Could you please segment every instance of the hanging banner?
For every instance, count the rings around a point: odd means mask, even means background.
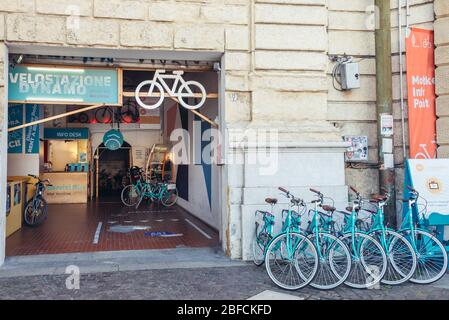
[[[23,153],[23,129],[19,129],[8,133],[8,153]],[[17,105],[8,105],[8,128],[15,127],[23,124],[23,107],[22,103]]]
[[[434,32],[430,30],[411,28],[410,36],[406,40],[406,53],[408,96],[410,151],[410,158],[417,159],[432,159],[436,158],[436,117],[435,102],[436,98],[435,91],[435,74],[434,51]]]
[[[39,125],[35,125],[26,128],[25,135],[25,153],[30,154],[34,154],[39,153],[40,127]],[[40,109],[39,105],[31,105],[27,104],[29,105],[25,105],[25,116],[26,124],[40,119]]]
[[[8,79],[8,97],[10,102],[23,103],[36,103],[85,105],[103,103],[110,105],[119,105],[121,93],[121,77],[119,74],[120,69],[112,68],[77,67],[30,65],[19,65],[9,68]]]

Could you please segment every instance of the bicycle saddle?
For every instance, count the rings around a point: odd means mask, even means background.
[[[385,201],[388,199],[385,195],[373,195],[370,201],[371,202],[377,203]]]
[[[277,204],[278,200],[279,199],[272,198],[268,198],[264,200],[266,201],[265,202],[269,204],[273,205]]]
[[[337,208],[328,205],[324,205],[323,204],[322,209],[327,212],[331,212],[333,213],[336,209]]]

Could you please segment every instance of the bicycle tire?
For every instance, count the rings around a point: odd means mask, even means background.
[[[343,242],[335,236],[331,234],[323,232],[319,232],[318,234],[320,241],[318,249],[317,247],[317,252],[322,254],[329,249],[328,256],[320,258],[317,272],[313,280],[309,285],[315,288],[322,290],[329,290],[337,288],[345,282],[349,275],[351,270],[351,255],[349,250]],[[316,247],[316,238],[317,234],[310,234],[308,237]],[[324,238],[331,241],[330,246],[328,248],[329,241],[326,242]]]
[[[140,192],[136,187],[135,185],[131,184],[123,188],[121,194],[121,200],[124,205],[130,207],[135,206],[137,202],[130,202],[129,199],[129,194],[133,192],[134,192],[137,194],[141,193]]]
[[[436,270],[435,275],[431,277],[421,277],[421,275],[429,274],[428,268],[426,268],[426,259],[427,257],[423,254],[423,250],[419,251],[420,249],[418,247],[417,258],[417,267],[414,275],[410,278],[410,282],[417,284],[430,284],[435,282],[439,280],[446,274],[448,266],[448,255],[443,244],[433,235],[427,231],[416,229],[414,236],[416,240],[420,234],[421,237],[427,237],[435,244],[430,247],[426,244],[426,248],[430,248],[433,250],[439,250],[431,252],[432,258],[438,257],[437,254],[441,255],[439,259],[441,260],[440,265]],[[404,237],[411,236],[405,232]],[[436,261],[433,261],[434,266]],[[426,272],[422,271],[426,270]]]
[[[112,123],[113,119],[113,111],[108,107],[104,108],[102,108],[98,109],[95,113],[95,118],[98,123],[107,124],[108,124]],[[109,114],[110,116],[109,118],[105,117],[106,114]],[[104,113],[101,115],[100,111]],[[109,119],[107,120],[105,122],[105,119]]]
[[[339,239],[343,241],[350,251],[352,260],[351,271],[344,284],[350,287],[358,289],[364,289],[371,288],[379,284],[386,271],[387,265],[387,257],[385,251],[379,242],[374,238],[364,233],[356,232],[355,235],[356,239],[362,238],[361,242],[358,242],[357,245],[360,245],[359,252],[355,253],[352,244],[352,234],[350,233],[342,235]],[[370,257],[369,252],[364,253],[363,248],[371,249],[367,245],[374,245],[373,249],[377,249],[375,260],[372,259],[368,260]],[[368,264],[368,261],[373,261],[370,263],[376,263],[376,265]]]
[[[416,269],[417,263],[416,255],[412,246],[407,239],[397,232],[389,229],[385,230],[387,240],[388,248],[386,252],[388,260],[387,270],[381,282],[388,285],[399,285],[408,281],[413,275]],[[380,234],[377,231],[369,234],[379,241]],[[399,252],[396,248],[400,249]],[[403,248],[398,248],[400,246]]]
[[[273,239],[269,245],[265,257],[265,264],[267,272],[271,280],[278,286],[286,290],[297,290],[306,287],[315,277],[318,267],[318,256],[315,248],[312,242],[300,233],[292,232],[290,233],[284,233],[280,234]],[[285,261],[282,250],[282,241],[288,241],[287,236],[296,237],[299,242],[295,242],[293,261],[288,261],[288,267],[282,270],[288,269],[289,274],[294,278],[294,283],[287,283],[277,277],[274,267]],[[305,264],[299,267],[298,259],[301,258]],[[307,254],[304,254],[300,247],[306,246]],[[280,254],[281,261],[276,260],[277,254]],[[272,258],[275,258],[275,264],[271,263]],[[283,277],[284,281],[287,277]]]
[[[177,201],[178,197],[178,191],[176,187],[173,194],[176,196],[172,202],[168,202],[168,204],[164,199],[164,194],[169,191],[171,191],[172,190],[165,189],[164,192],[161,197],[161,203],[166,207],[170,207],[174,205]]]
[[[38,220],[35,220],[36,215],[35,210],[32,209],[32,207],[34,203],[34,199],[31,199],[26,205],[24,212],[24,221],[26,225],[32,227],[36,227],[40,225],[47,219],[48,213],[48,206],[46,200],[42,198],[39,198],[35,200],[38,201],[41,212],[38,216]],[[31,207],[33,218],[32,219],[27,215],[28,211]]]

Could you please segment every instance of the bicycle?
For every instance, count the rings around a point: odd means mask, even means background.
[[[262,227],[259,232],[259,224],[257,220],[255,223],[255,236],[253,239],[252,245],[253,261],[256,266],[260,266],[264,264],[265,258],[266,249],[268,245],[273,238],[273,229],[275,222],[275,216],[270,212],[257,210],[255,213],[255,216],[261,215],[263,223]],[[277,204],[278,200],[273,198],[268,198],[264,201],[272,206],[272,212],[275,205]]]
[[[24,210],[24,220],[27,226],[35,227],[40,225],[47,219],[48,213],[48,205],[45,199],[43,198],[43,194],[47,186],[52,186],[49,179],[42,180],[38,177],[33,175],[28,175],[28,176],[38,180],[38,182],[34,184],[36,188],[33,197],[27,203]]]
[[[376,239],[382,246],[388,258],[387,270],[381,282],[390,285],[398,285],[406,282],[412,277],[416,269],[417,263],[417,258],[412,246],[408,240],[398,232],[386,227],[384,213],[384,208],[390,196],[387,192],[385,195],[376,195],[369,201],[377,206],[377,211],[373,211],[366,209],[361,209],[364,211],[372,215],[372,225],[366,230],[367,234]],[[361,204],[364,203],[360,194],[355,188],[351,187],[350,188],[355,194]]]
[[[207,96],[205,88],[198,81],[185,81],[182,76],[185,71],[175,71],[171,74],[165,74],[165,70],[156,70],[152,80],[147,80],[140,83],[135,90],[135,98],[137,102],[142,108],[149,109],[156,109],[164,102],[164,90],[170,96],[178,99],[179,103],[184,107],[188,109],[198,109],[204,104]],[[142,101],[141,97],[151,98],[152,97],[160,97],[155,104],[149,104]],[[188,98],[201,98],[193,105],[188,104],[184,99]],[[149,84],[149,88],[146,92],[146,95],[141,93],[143,87],[148,86]],[[171,87],[167,84],[166,80],[174,81]],[[191,88],[196,88],[199,93],[195,93]],[[157,89],[158,93],[154,93],[155,88]]]
[[[126,206],[132,207],[133,205],[137,209],[141,203],[144,199],[148,199],[152,201],[157,201],[161,203],[166,207],[173,206],[177,201],[178,196],[178,192],[175,184],[173,184],[162,182],[148,182],[144,180],[142,175],[143,173],[142,169],[139,168],[140,177],[136,178],[134,183],[129,184],[128,186],[124,187],[121,193],[121,197],[122,203]]]
[[[348,286],[353,288],[360,289],[372,288],[380,282],[386,273],[387,267],[387,258],[386,253],[381,244],[374,238],[358,228],[359,222],[358,215],[363,202],[359,194],[351,206],[346,209],[352,213],[340,211],[344,216],[344,223],[339,239],[343,241],[350,251],[352,263],[350,274],[344,283]]]
[[[112,123],[115,119],[121,123],[129,124],[130,123],[137,123],[140,119],[140,115],[137,109],[137,107],[132,105],[129,102],[127,105],[120,108],[120,110],[115,110],[110,107],[105,107],[97,109],[95,113],[95,119],[97,123],[108,124]]]
[[[428,226],[427,220],[423,212],[419,212],[417,202],[420,197],[419,192],[412,187],[408,186],[409,194],[409,198],[403,200],[408,206],[403,222],[398,232],[404,235],[411,244],[417,257],[417,265],[415,273],[410,279],[411,282],[419,284],[428,284],[433,283],[441,279],[447,271],[448,265],[448,255],[443,244],[434,236]]]
[[[71,123],[81,123],[85,124],[89,122],[89,117],[88,113],[84,112],[80,112],[82,113],[75,114],[69,117],[68,122]]]
[[[332,216],[336,209],[332,206],[324,205],[324,195],[320,192],[311,188],[310,190],[317,195],[317,199],[312,201],[315,206],[313,212],[313,216],[306,231],[308,237],[314,244],[317,250],[319,261],[318,271],[314,279],[310,284],[312,287],[323,290],[328,290],[336,288],[345,282],[349,275],[351,270],[351,254],[345,244],[327,228],[322,228],[322,226],[333,224]],[[318,208],[325,210],[329,215],[319,212]]]
[[[271,280],[278,286],[287,290],[297,290],[303,288],[309,284],[314,278],[318,269],[318,254],[312,242],[306,236],[299,232],[299,224],[300,219],[299,214],[290,209],[285,211],[286,215],[281,232],[272,239],[268,245],[265,255],[265,264],[267,272]],[[295,197],[285,189],[279,188],[290,201],[290,206],[300,206],[304,201]]]

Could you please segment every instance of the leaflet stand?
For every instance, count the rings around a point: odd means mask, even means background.
[[[411,192],[406,186],[411,186],[417,190],[423,198],[427,199],[427,209],[426,216],[428,219],[429,225],[437,228],[439,240],[445,244],[447,250],[449,251],[449,241],[444,241],[448,239],[445,235],[445,230],[447,234],[449,223],[449,159],[440,159],[422,160],[414,159],[406,161],[404,180],[404,198],[409,198]],[[407,215],[408,207],[404,205],[403,210],[403,216]],[[418,207],[413,213],[414,217],[418,217]]]

